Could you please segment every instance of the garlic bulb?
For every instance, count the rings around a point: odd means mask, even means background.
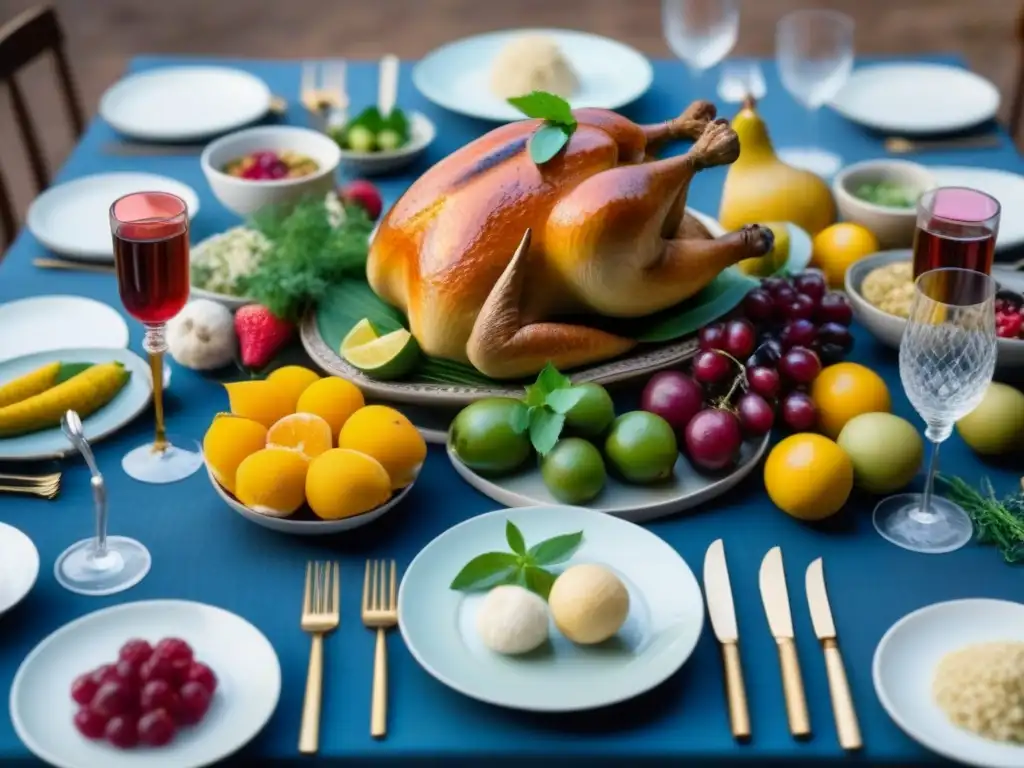
[[[226,307],[212,300],[197,299],[188,303],[177,316],[168,321],[166,331],[167,344],[171,355],[176,362],[185,367],[196,370],[211,370],[227,366],[233,359],[236,346],[236,337],[232,314]]]

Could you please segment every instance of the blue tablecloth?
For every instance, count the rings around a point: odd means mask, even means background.
[[[298,759],[296,746],[309,644],[298,623],[304,562],[311,558],[339,558],[342,564],[342,626],[328,638],[321,757],[349,761],[461,761],[474,765],[499,759],[567,762],[687,760],[692,765],[840,760],[822,659],[812,631],[803,590],[803,570],[813,558],[824,555],[833,608],[866,743],[863,760],[905,765],[934,759],[897,730],[878,704],[871,681],[871,654],[884,631],[902,615],[937,600],[981,596],[1021,600],[1022,577],[989,548],[974,545],[941,557],[915,555],[884,542],[871,527],[872,499],[855,497],[841,520],[823,528],[801,525],[772,507],[757,471],[736,490],[696,511],[650,524],[699,573],[705,548],[717,537],[725,538],[741,633],[754,733],[752,745],[736,746],[729,734],[717,646],[709,630],[682,671],[652,693],[609,710],[565,717],[537,716],[488,707],[448,690],[418,667],[395,634],[390,636],[391,685],[390,733],[385,742],[373,742],[368,733],[373,637],[357,620],[364,557],[389,555],[404,566],[430,539],[462,520],[497,505],[461,482],[436,446],[407,502],[377,524],[335,540],[291,538],[252,525],[225,507],[202,472],[177,485],[156,487],[130,481],[119,469],[120,456],[149,437],[152,421],[148,415],[97,448],[110,485],[112,532],[137,537],[151,548],[155,561],[150,576],[128,593],[96,600],[73,595],[56,585],[51,568],[56,557],[69,543],[91,534],[92,517],[86,468],[79,462],[66,463],[62,496],[54,503],[9,496],[0,499],[0,519],[28,533],[43,559],[39,580],[26,602],[0,620],[0,689],[7,691],[20,661],[48,633],[86,612],[129,600],[178,597],[222,606],[250,620],[266,634],[280,655],[284,688],[273,720],[238,759],[273,763]],[[774,643],[768,632],[757,588],[757,569],[764,553],[775,544],[782,544],[815,737],[806,743],[795,743],[787,729]],[[195,157],[104,157],[100,147],[115,135],[97,119],[58,176],[60,182],[98,171],[143,170],[168,175],[194,186],[203,202],[193,228],[196,241],[238,222],[212,198]],[[46,292],[80,294],[120,307],[115,282],[110,276],[36,269],[30,260],[46,253],[30,234],[22,233],[0,268],[0,302]],[[200,440],[212,416],[228,406],[223,389],[215,381],[177,367],[167,402],[172,433]],[[403,66],[400,101],[437,121],[438,138],[418,168],[380,184],[389,204],[422,170],[491,126],[443,111],[418,96]],[[681,63],[657,62],[653,88],[626,113],[649,123],[676,115],[696,94]],[[768,94],[760,106],[777,146],[810,141],[808,118],[783,91],[773,68],[768,66]],[[849,163],[882,155],[881,140],[826,110],[820,117],[819,137]],[[918,422],[901,390],[894,354],[860,331],[853,358],[883,373],[893,394],[895,412]],[[299,66],[291,62],[217,61],[252,71],[290,101],[289,121],[305,121],[297,105]],[[988,474],[1002,492],[1020,481],[1009,471],[985,467],[955,435],[943,449],[944,466],[972,481]],[[1007,139],[1001,149],[922,156],[922,162],[987,166],[1022,172],[1024,164]],[[724,170],[701,173],[692,186],[689,204],[713,215],[717,210]],[[372,102],[376,94],[375,64],[351,63],[349,85],[353,106]],[[29,757],[6,717],[0,720],[0,761]],[[132,63],[135,71],[196,60],[147,57]],[[132,322],[131,348],[141,352],[139,327]],[[715,81],[708,77],[699,96],[712,96]]]

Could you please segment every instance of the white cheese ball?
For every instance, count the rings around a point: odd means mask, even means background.
[[[548,639],[549,616],[547,606],[542,598],[520,586],[504,585],[493,588],[484,599],[477,615],[477,631],[486,646],[497,653],[512,655],[525,653],[535,649]]]
[[[581,564],[568,569],[556,579],[550,592],[548,602],[554,622],[563,635],[574,643],[586,645],[603,642],[617,633],[625,621],[629,611],[629,597],[627,589],[616,575],[602,566],[590,564]]]

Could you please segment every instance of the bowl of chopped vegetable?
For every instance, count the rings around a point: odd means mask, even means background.
[[[382,115],[376,106],[370,106],[346,123],[329,126],[328,132],[341,149],[341,163],[345,170],[360,176],[374,176],[396,171],[408,165],[421,156],[436,136],[436,128],[430,119],[418,112],[406,113],[396,107],[386,116]]]
[[[913,162],[883,159],[858,163],[845,167],[833,180],[833,192],[843,219],[865,226],[874,233],[883,249],[904,248],[912,244],[916,223],[916,203],[922,193],[936,186],[936,180],[928,169]]]
[[[257,268],[263,256],[270,247],[270,242],[260,231],[252,227],[241,225],[211,236],[190,248],[191,297],[216,301],[232,311],[253,301],[247,294],[248,278]]]

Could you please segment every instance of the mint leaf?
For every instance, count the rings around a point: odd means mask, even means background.
[[[531,410],[530,435],[531,443],[539,455],[544,456],[551,451],[557,443],[565,422],[565,416],[546,408],[536,408]]]
[[[561,125],[545,124],[536,131],[531,137],[528,144],[531,160],[537,165],[542,165],[556,156],[569,141],[571,133]]]
[[[539,374],[535,384],[546,394],[556,390],[571,387],[572,383],[568,376],[561,374],[549,361]]]
[[[506,524],[506,540],[511,550],[518,555],[526,555],[526,547],[524,539],[520,531],[510,519]]]
[[[513,553],[491,552],[477,556],[464,566],[452,581],[450,589],[462,591],[483,590],[508,582],[516,577],[519,567],[519,557]]]
[[[532,91],[531,93],[521,96],[508,99],[508,103],[515,107],[528,117],[537,118],[572,129],[576,127],[577,123],[569,103],[564,99],[554,94],[542,91]]]
[[[548,393],[539,382],[526,386],[526,395],[524,401],[529,409],[545,406],[546,398]]]
[[[532,558],[537,565],[550,565],[564,562],[569,559],[582,543],[583,531],[574,533],[559,535],[538,543],[529,549],[528,556]]]
[[[553,390],[547,394],[545,400],[545,404],[555,412],[561,414],[566,414],[583,398],[586,390],[575,387],[571,387]]]
[[[523,434],[528,431],[530,422],[530,410],[527,406],[515,409],[511,421],[511,427],[516,434]]]
[[[522,585],[526,588],[547,600],[556,577],[549,572],[541,568],[534,566],[526,566],[522,572]]]

